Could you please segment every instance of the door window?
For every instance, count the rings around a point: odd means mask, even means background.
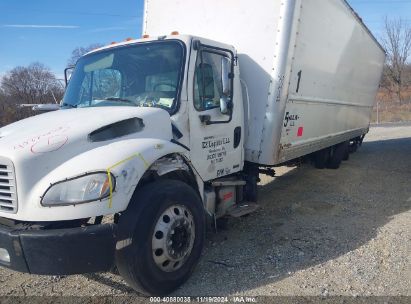
[[[217,53],[205,51],[201,51],[197,59],[195,72],[194,87],[194,105],[198,112],[220,107],[220,100],[223,96],[222,73],[222,59],[227,56]]]

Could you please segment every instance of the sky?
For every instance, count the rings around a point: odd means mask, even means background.
[[[108,44],[113,41],[121,41],[129,37],[137,38],[141,36],[142,20],[142,15],[144,0],[51,0],[0,0],[0,75],[18,65],[24,66],[37,61],[46,65],[57,75],[61,77],[73,50],[77,47],[85,47],[95,43]]]
[[[71,0],[67,1],[47,0],[0,0],[0,77],[15,66],[26,66],[33,62],[41,62],[50,68],[58,77],[62,77],[63,71],[72,52],[76,47],[85,47],[95,43],[108,44],[113,41],[121,41],[129,37],[137,38],[141,36],[144,0]],[[383,24],[385,16],[389,18],[401,17],[411,23],[411,0],[347,0],[363,19],[366,24],[378,38],[383,34]]]

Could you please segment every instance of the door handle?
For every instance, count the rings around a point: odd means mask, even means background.
[[[200,120],[203,124],[208,125],[209,125],[211,120],[211,116],[209,115],[199,115]]]
[[[234,148],[237,148],[239,145],[241,141],[241,127],[236,127],[234,130]]]

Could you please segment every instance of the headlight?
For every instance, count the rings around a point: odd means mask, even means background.
[[[98,173],[92,173],[79,177],[60,182],[52,185],[46,192],[41,201],[42,206],[74,205],[94,201],[101,200],[108,197],[110,194],[110,187],[112,191],[114,191],[115,185],[115,178],[110,172],[110,178],[106,172],[102,172]],[[109,186],[111,181],[111,187]]]

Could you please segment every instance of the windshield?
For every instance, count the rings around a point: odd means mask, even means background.
[[[160,42],[143,43],[115,48],[87,55],[78,61],[69,83],[62,103],[62,107],[81,107],[114,106],[118,105],[129,106],[160,107],[172,112],[175,107],[179,92],[183,66],[184,48],[181,42],[175,41],[164,41]]]

